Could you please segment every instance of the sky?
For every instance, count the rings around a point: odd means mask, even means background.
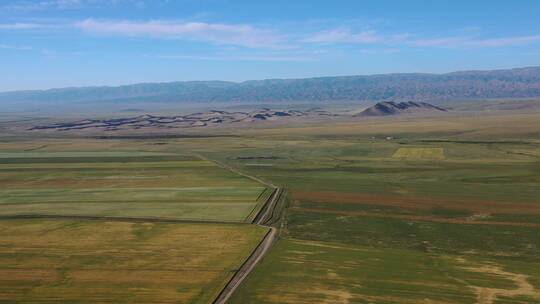
[[[441,73],[462,70],[497,69],[540,65],[540,1],[534,0],[327,0],[176,0],[0,0],[0,91],[5,91],[79,86],[116,85],[136,83],[199,80],[217,80],[240,81],[255,79],[285,78],[413,72]]]

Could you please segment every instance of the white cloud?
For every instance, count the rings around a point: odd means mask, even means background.
[[[278,47],[280,43],[285,40],[284,36],[278,35],[266,30],[256,28],[249,25],[223,24],[217,23],[193,22],[155,21],[140,22],[134,21],[101,21],[90,19],[75,23],[75,27],[90,33],[129,36],[135,36],[165,38],[179,38],[211,42],[216,44],[235,45],[254,48],[269,47]]]

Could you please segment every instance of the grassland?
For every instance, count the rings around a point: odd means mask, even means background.
[[[2,190],[15,204],[4,204],[6,209],[27,204],[28,197],[17,192],[28,190],[45,199],[49,183],[73,197],[89,199],[85,204],[94,204],[86,189],[93,188],[98,202],[105,197],[118,198],[117,204],[148,204],[137,209],[148,210],[154,188],[161,209],[170,198],[215,204],[225,194],[230,193],[231,200],[261,201],[268,195],[259,184],[197,159],[177,159],[167,154],[184,155],[201,154],[288,189],[288,201],[281,220],[276,225],[280,230],[280,238],[269,254],[233,297],[231,303],[433,303],[528,304],[540,302],[540,157],[540,115],[516,115],[411,120],[405,119],[366,120],[362,122],[236,130],[234,135],[208,138],[181,138],[130,140],[24,140],[0,143],[0,150],[10,154],[22,150],[46,152],[102,151],[163,153],[168,155],[139,155],[126,162],[116,162],[112,156],[81,162],[90,167],[94,164],[101,168],[68,168],[78,161],[57,161],[50,155],[36,162],[47,167],[39,170],[8,168],[29,164],[13,155],[7,155],[0,181]],[[229,192],[211,193],[211,187],[231,187]],[[229,219],[246,220],[245,209],[240,216],[225,215]],[[169,164],[155,166],[156,157]],[[36,173],[50,172],[34,179]],[[46,201],[48,211],[54,203]],[[60,169],[50,168],[56,165],[66,166]],[[145,189],[144,193],[133,189]]]
[[[38,220],[0,220],[0,303],[56,302],[76,303],[208,303],[217,295],[244,260],[249,252],[254,249],[267,230],[256,226],[241,224],[183,224],[106,221]]]

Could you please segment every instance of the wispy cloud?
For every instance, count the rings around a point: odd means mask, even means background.
[[[80,51],[60,51],[52,49],[46,48],[44,48],[39,50],[41,54],[47,58],[51,59],[55,59],[62,58],[78,56],[84,55],[87,53]]]
[[[63,9],[78,8],[82,6],[83,2],[80,0],[44,0],[34,1],[25,0],[21,1],[17,1],[13,3],[8,5],[2,6],[3,9],[14,10],[32,10],[55,9]]]
[[[71,9],[96,8],[103,8],[111,6],[129,6],[142,9],[146,7],[148,3],[156,4],[160,4],[162,5],[168,3],[168,0],[154,0],[150,1],[142,0],[34,0],[21,0],[5,5],[0,5],[0,9],[18,11],[33,11],[55,9],[64,9],[62,10]]]
[[[0,49],[15,50],[21,51],[25,51],[32,50],[33,48],[28,46],[12,45],[4,44],[0,44]]]
[[[267,30],[261,29],[248,25],[196,22],[154,21],[141,22],[131,21],[103,21],[89,19],[75,23],[75,27],[89,33],[129,36],[142,36],[164,38],[180,38],[210,42],[218,44],[231,45],[235,45],[254,48],[271,47],[278,47],[285,39],[284,35],[279,35]]]
[[[45,31],[49,30],[66,31],[81,31],[88,34],[124,37],[132,37],[170,39],[204,42],[216,45],[242,47],[256,49],[298,49],[302,50],[323,49],[327,47],[345,45],[357,45],[390,49],[419,48],[446,48],[450,49],[483,48],[493,48],[530,45],[540,43],[540,34],[520,36],[494,37],[484,37],[479,28],[470,28],[462,29],[453,35],[438,37],[428,37],[416,33],[382,31],[373,29],[363,30],[354,30],[349,27],[338,27],[323,29],[316,32],[308,32],[304,29],[286,29],[278,24],[272,24],[264,26],[249,24],[217,23],[187,20],[152,20],[148,21],[126,20],[107,20],[89,19],[76,21],[70,20],[48,20],[40,22],[31,19],[34,23],[22,22],[0,23],[0,31],[20,31],[38,29]],[[58,5],[74,5],[84,0],[58,0],[42,2]],[[137,0],[111,0],[107,3],[119,1],[123,2],[137,2]],[[93,0],[100,2],[106,0]]]
[[[310,35],[301,41],[309,43],[333,44],[337,43],[356,44],[385,44],[403,42],[408,36],[408,34],[383,35],[373,30],[369,30],[357,32],[354,32],[348,29],[335,29],[318,32]]]
[[[198,55],[172,54],[164,54],[160,55],[147,55],[147,57],[151,57],[165,59],[193,60],[208,61],[256,61],[279,62],[308,62],[317,61],[317,59],[312,57],[292,55],[212,55],[208,56]]]
[[[453,37],[446,37],[430,39],[421,39],[410,41],[412,45],[422,47],[460,48],[479,48],[502,47],[526,45],[536,43],[540,43],[540,35],[533,35],[529,36],[517,36],[509,37],[489,38],[467,37],[468,36],[460,37],[459,36]]]
[[[20,30],[33,29],[42,28],[46,26],[47,25],[32,23],[9,23],[7,24],[0,24],[0,30]]]
[[[486,39],[482,39],[475,41],[474,45],[481,47],[493,47],[510,46],[523,45],[540,42],[540,35],[534,35],[530,36],[524,36],[508,37],[500,38]]]
[[[526,45],[536,43],[540,43],[540,35],[518,36],[491,38],[482,38],[479,33],[480,29],[476,27],[465,30],[468,32],[475,32],[474,35],[452,36],[432,38],[418,38],[417,35],[412,35],[407,33],[397,34],[382,34],[374,30],[370,30],[354,32],[349,29],[334,29],[317,32],[309,35],[301,40],[303,43],[312,43],[329,45],[334,44],[352,44],[381,45],[423,47],[454,48],[488,48],[512,46]]]

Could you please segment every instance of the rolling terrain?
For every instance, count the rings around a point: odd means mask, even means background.
[[[302,118],[306,119],[322,117],[335,116],[335,115],[325,111],[319,110],[309,110],[305,111],[297,110],[278,110],[263,109],[247,112],[233,112],[214,110],[206,112],[172,116],[156,116],[147,114],[135,117],[127,118],[101,119],[87,119],[76,121],[34,126],[27,130],[34,131],[50,130],[59,131],[69,131],[84,130],[111,131],[149,129],[164,129],[187,128],[214,126],[218,126],[224,124],[247,123],[262,121],[272,121],[289,118]]]

